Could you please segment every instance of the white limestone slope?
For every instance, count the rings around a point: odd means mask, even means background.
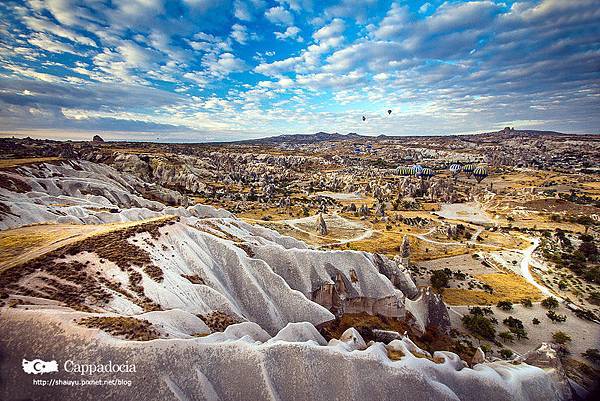
[[[14,169],[0,171],[4,182],[15,182],[17,189],[10,184],[0,188],[0,202],[10,209],[6,212],[0,212],[0,229],[14,228],[24,225],[49,222],[83,224],[95,224],[143,219],[157,216],[165,207],[163,203],[143,198],[141,191],[152,194],[164,201],[182,202],[186,201],[179,193],[144,183],[132,176],[120,172],[109,166],[85,161],[67,161],[54,163],[42,163],[30,166],[21,166]]]
[[[20,352],[7,352],[8,343],[0,342],[0,352],[8,356],[0,360],[0,398],[8,400],[30,398],[71,400],[90,399],[201,400],[280,400],[396,400],[419,401],[425,400],[502,401],[568,400],[571,394],[564,382],[555,377],[558,367],[542,369],[522,363],[518,364],[502,361],[481,363],[470,369],[452,352],[436,352],[432,358],[412,355],[418,350],[406,336],[389,344],[374,343],[367,347],[358,333],[352,329],[328,346],[323,346],[316,332],[309,324],[290,324],[272,338],[256,324],[247,322],[228,327],[226,331],[195,339],[155,340],[143,343],[109,339],[90,330],[74,327],[69,317],[53,314],[36,315],[23,309],[10,311],[8,318],[0,321],[0,339],[10,333],[12,340],[9,345]],[[132,386],[33,386],[31,380],[22,380],[23,372],[13,367],[21,364],[21,355],[34,355],[57,360],[61,370],[52,377],[64,380],[80,380],[86,377],[64,371],[61,366],[69,359],[82,364],[107,362],[135,364],[136,372],[118,375],[119,379],[132,380]],[[386,347],[401,351],[404,356],[398,360],[389,360]],[[116,374],[95,374],[93,379],[116,378]]]

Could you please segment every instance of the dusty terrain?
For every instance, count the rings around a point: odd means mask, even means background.
[[[172,341],[217,352],[235,352],[224,343],[233,341],[259,360],[271,351],[287,356],[292,348],[330,365],[343,352],[355,352],[353,341],[365,341],[359,348],[378,372],[384,366],[394,378],[405,362],[423,359],[429,370],[442,363],[440,351],[452,351],[449,378],[464,366],[501,370],[515,365],[518,386],[526,386],[528,353],[547,342],[559,367],[551,372],[566,372],[578,383],[588,389],[598,366],[583,353],[600,347],[600,280],[598,261],[600,174],[584,164],[566,168],[559,151],[569,145],[549,134],[546,140],[557,149],[541,164],[534,158],[536,137],[513,132],[458,138],[338,138],[302,142],[301,148],[291,139],[234,144],[202,145],[103,143],[58,143],[30,140],[0,140],[4,158],[0,160],[0,296],[6,320],[0,330],[25,330],[33,319],[47,319],[59,312],[59,327],[76,337],[98,341],[98,348],[119,355],[124,344],[142,342],[146,357]],[[191,390],[171,377],[153,385],[157,392],[172,392],[182,399]],[[449,161],[487,169],[479,181],[465,170],[453,177]],[[529,376],[545,389],[566,381],[546,378],[550,371],[545,367]],[[582,139],[581,157],[597,158],[598,139]],[[202,378],[226,399],[236,398],[221,388],[223,377]],[[475,325],[469,322],[480,307],[491,307]],[[35,338],[24,336],[20,348],[38,347]],[[540,304],[551,296],[559,303],[552,311]],[[261,380],[277,382],[275,371],[267,370]],[[563,341],[552,336],[559,330],[571,338]],[[432,169],[431,176],[418,175],[422,166]],[[485,386],[505,385],[484,377]],[[515,304],[507,312],[499,308],[503,303]],[[369,393],[372,387],[360,387],[359,392]],[[493,334],[481,327],[487,322]]]

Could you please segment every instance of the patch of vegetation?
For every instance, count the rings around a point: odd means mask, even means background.
[[[159,338],[159,334],[154,328],[151,323],[146,320],[133,318],[134,317],[86,317],[76,321],[77,323],[90,328],[97,328],[107,332],[114,336],[123,337],[128,340],[147,341]]]
[[[477,337],[489,340],[493,340],[495,338],[496,330],[492,320],[484,316],[479,307],[478,309],[474,311],[471,309],[470,313],[462,317],[462,322],[465,327],[468,330]]]
[[[564,322],[567,320],[567,316],[558,314],[553,310],[549,310],[546,315],[549,319],[554,322]]]
[[[223,332],[230,325],[239,323],[242,321],[236,317],[220,311],[213,311],[209,313],[204,315],[199,314],[198,317],[203,320],[206,325],[210,328],[212,332]]]
[[[533,305],[531,299],[528,298],[521,300],[521,304],[526,307],[531,308]]]
[[[584,234],[579,236],[580,244],[576,248],[563,230],[557,229],[553,238],[544,238],[541,243],[542,254],[548,260],[556,264],[557,268],[565,268],[570,270],[583,279],[591,283],[600,284],[600,254],[593,235]],[[583,224],[587,227],[591,226],[586,223],[588,219],[595,224],[588,216],[579,216],[586,221],[577,220],[573,221],[579,224]],[[567,282],[562,281],[558,284],[561,289],[567,289]]]
[[[541,301],[541,304],[544,308],[549,309],[554,309],[558,308],[559,304],[559,303],[557,299],[553,297],[548,297]]]
[[[499,351],[499,355],[504,359],[508,359],[512,358],[513,354],[513,353],[511,350],[507,349],[502,349]]]
[[[553,332],[552,337],[553,341],[558,344],[563,345],[567,343],[572,341],[571,337],[565,333],[561,331],[558,331],[554,333]]]
[[[445,270],[434,270],[431,275],[430,280],[432,287],[438,291],[448,286],[448,283],[450,278],[448,274]]]
[[[496,306],[500,309],[505,311],[509,311],[513,309],[513,305],[512,302],[508,301],[499,301]]]
[[[600,364],[600,350],[599,350],[595,348],[591,348],[582,353],[582,356],[587,359],[591,362],[595,364]]]
[[[509,331],[503,331],[505,332],[500,332],[498,335],[500,338],[506,342],[512,342],[514,341],[514,337],[512,333]]]
[[[509,316],[509,317],[503,320],[503,323],[509,327],[511,333],[513,333],[517,338],[518,339],[527,339],[527,333],[524,328],[522,321],[518,319],[511,316]]]

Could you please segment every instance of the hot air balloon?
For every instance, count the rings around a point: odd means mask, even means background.
[[[387,110],[388,115],[390,115],[392,112],[392,110],[390,109]]]
[[[410,176],[414,174],[413,168],[400,166],[396,169],[397,174],[404,176]]]
[[[457,176],[460,172],[462,170],[462,166],[460,164],[456,163],[449,165],[449,169],[453,176]]]
[[[477,181],[479,183],[485,178],[489,175],[488,174],[487,168],[483,167],[478,167],[474,169],[473,174],[474,177]]]
[[[412,167],[413,173],[416,176],[420,177],[423,170],[423,167],[420,165],[417,164]]]
[[[432,177],[436,173],[430,168],[423,168],[420,174],[421,178],[426,179],[428,179]]]
[[[366,117],[364,116],[362,116],[362,120],[365,121],[366,121]]]
[[[470,177],[473,173],[476,167],[476,165],[474,164],[468,164],[463,167],[463,170],[467,176],[468,177]]]

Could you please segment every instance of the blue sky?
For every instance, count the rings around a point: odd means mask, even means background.
[[[112,0],[50,0],[6,1],[0,4],[0,129],[4,134],[67,139],[87,139],[96,132],[108,139],[179,141],[218,141],[321,131],[347,133],[401,135],[450,134],[490,131],[508,126],[578,133],[600,133],[600,8],[596,0],[494,1],[400,1],[344,0],[336,2],[309,0]]]

